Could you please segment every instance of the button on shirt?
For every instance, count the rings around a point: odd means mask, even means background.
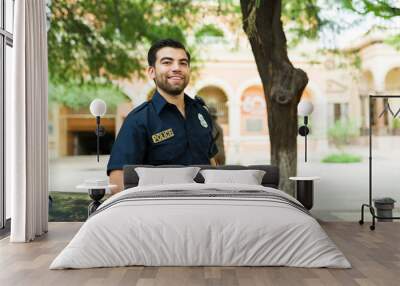
[[[123,124],[113,145],[107,168],[107,174],[116,169],[122,169],[124,165],[133,164],[165,165],[172,164],[186,165],[203,164],[210,164],[210,160],[218,151],[212,136],[212,121],[209,114],[199,100],[193,99],[186,95],[184,95],[186,119],[184,118],[176,106],[167,102],[157,91],[151,100],[142,104],[129,113]]]

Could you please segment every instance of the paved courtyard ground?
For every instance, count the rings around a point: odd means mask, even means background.
[[[368,148],[350,148],[350,153],[361,155],[363,159],[361,163],[343,164],[333,164],[321,163],[321,155],[315,154],[310,157],[306,164],[299,151],[298,174],[306,176],[318,176],[322,179],[315,182],[314,205],[312,211],[317,217],[328,220],[358,220],[360,215],[360,208],[362,203],[368,202]],[[85,179],[96,178],[107,178],[105,170],[109,156],[101,156],[98,163],[95,156],[79,156],[77,157],[67,157],[51,160],[49,167],[50,191],[75,192],[82,191],[76,189],[76,185],[82,183]],[[373,158],[373,197],[391,197],[400,203],[400,151],[396,148],[399,144],[374,151]],[[255,158],[253,163],[261,163],[268,164],[269,160],[262,162]],[[400,208],[396,208],[397,213]]]

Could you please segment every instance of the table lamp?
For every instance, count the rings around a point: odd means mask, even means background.
[[[298,105],[298,115],[300,116],[304,116],[304,125],[300,127],[298,131],[300,135],[305,137],[305,162],[307,162],[307,134],[308,136],[310,130],[309,129],[307,126],[308,124],[308,117],[313,111],[313,105],[311,102],[307,101],[300,101]]]
[[[100,126],[100,117],[104,115],[106,112],[107,107],[105,102],[103,100],[99,99],[95,99],[91,102],[90,107],[90,111],[92,115],[96,117],[96,131],[95,131],[97,138],[97,162],[99,162],[99,158],[100,138],[102,136],[104,136],[105,132],[104,126]]]

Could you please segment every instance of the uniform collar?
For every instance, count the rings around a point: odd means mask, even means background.
[[[157,113],[158,115],[161,111],[168,103],[164,98],[163,95],[162,97],[158,91],[156,91],[153,96],[151,100],[154,106]],[[185,105],[192,105],[194,102],[195,101],[191,98],[186,94],[184,95]]]

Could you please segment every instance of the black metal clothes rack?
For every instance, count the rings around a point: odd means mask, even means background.
[[[375,230],[376,219],[400,219],[400,217],[380,217],[375,214],[375,210],[372,204],[372,127],[372,123],[373,117],[371,105],[373,100],[380,98],[386,99],[393,98],[400,98],[400,95],[369,95],[369,204],[362,204],[361,209],[361,219],[358,221],[361,226],[364,222],[364,209],[365,207],[369,208],[370,212],[372,216],[372,225],[370,225],[370,230]],[[381,115],[389,110],[393,116],[397,115],[398,111],[395,115],[388,106],[384,106],[384,110],[382,111]],[[385,109],[388,108],[388,110]]]

